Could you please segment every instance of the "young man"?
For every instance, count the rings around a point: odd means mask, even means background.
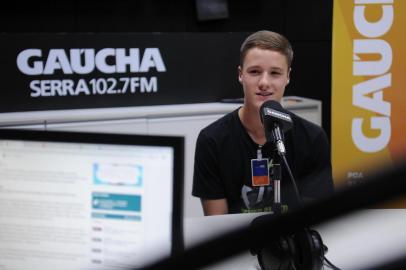
[[[240,65],[238,69],[238,79],[244,90],[244,103],[242,107],[224,116],[202,130],[199,135],[196,145],[193,187],[192,194],[201,198],[203,208],[205,215],[211,215],[248,212],[271,211],[274,199],[274,194],[272,181],[275,161],[279,160],[274,144],[266,142],[264,128],[261,122],[259,111],[261,106],[265,101],[272,100],[280,102],[290,78],[291,65],[293,57],[293,50],[288,40],[278,33],[267,31],[260,31],[251,35],[242,43],[240,54]],[[333,184],[331,170],[330,150],[327,138],[323,130],[318,126],[290,112],[293,122],[293,128],[284,134],[287,160],[297,183],[300,194],[303,200],[320,198],[330,195],[333,191]],[[281,179],[281,195],[282,209],[286,210],[297,206],[297,202],[292,184],[286,169],[281,163],[282,172]],[[252,160],[264,161],[268,163],[269,175],[264,183],[256,183],[257,179],[253,175],[253,167],[257,166]]]

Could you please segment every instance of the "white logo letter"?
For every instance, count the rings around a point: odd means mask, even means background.
[[[93,49],[71,49],[70,51],[71,65],[74,72],[80,74],[88,74],[92,72],[94,70],[95,66],[95,61],[94,63],[95,55],[95,50]],[[82,65],[82,56],[84,53],[84,62]]]
[[[106,61],[106,60],[108,56],[115,56],[115,50],[111,48],[107,48],[100,50],[96,55],[96,66],[101,72],[109,74],[114,73],[115,73],[115,66],[113,65],[108,65]]]
[[[64,74],[72,74],[73,72],[70,66],[70,64],[65,52],[63,49],[51,49],[49,53],[48,58],[45,65],[44,72],[43,74],[53,74],[56,69],[62,69]]]
[[[147,48],[144,53],[141,64],[140,68],[140,72],[148,72],[150,68],[155,67],[156,67],[157,71],[161,72],[165,72],[166,70],[165,66],[162,59],[160,52],[158,48]]]
[[[380,130],[380,135],[374,138],[369,138],[364,135],[362,131],[362,126],[363,118],[357,118],[353,119],[352,126],[352,135],[353,141],[359,150],[369,153],[373,152],[377,152],[385,148],[389,141],[391,136],[391,128],[390,119],[387,117],[371,117],[371,129],[376,129]]]
[[[118,73],[125,73],[126,71],[126,66],[130,64],[130,71],[133,72],[138,72],[139,70],[139,49],[137,48],[130,48],[129,53],[128,57],[125,53],[125,49],[123,48],[119,48],[117,49],[116,50],[116,68]]]
[[[383,35],[391,28],[393,21],[394,15],[393,10],[393,6],[389,5],[382,5],[382,17],[376,22],[372,23],[366,20],[365,15],[365,6],[355,6],[354,11],[354,22],[355,26],[359,33],[366,37],[375,38]]]
[[[390,46],[387,42],[383,40],[373,39],[362,40],[356,39],[358,40],[354,40],[354,51],[353,74],[357,76],[362,76],[381,75],[385,73],[390,69],[392,62],[392,50]],[[381,57],[381,59],[377,61],[359,61],[358,62],[359,58],[357,54],[379,54]]]
[[[388,102],[383,100],[383,92],[384,91],[380,90],[391,86],[391,73],[366,81],[362,82],[353,86],[353,105],[357,106],[364,109],[385,115],[386,116],[390,116],[391,112],[391,104]],[[372,98],[368,96],[372,92]]]
[[[40,49],[26,49],[18,54],[17,59],[17,66],[21,72],[27,75],[38,75],[42,73],[43,71],[43,63],[40,61],[34,61],[33,63],[33,67],[29,66],[28,62],[30,58],[35,56],[40,57],[42,56],[42,53]]]

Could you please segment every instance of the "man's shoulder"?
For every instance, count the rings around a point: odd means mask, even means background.
[[[211,123],[205,127],[200,131],[200,134],[208,138],[212,138],[217,139],[221,138],[228,134],[233,132],[236,128],[237,125],[238,109],[228,113]]]
[[[314,138],[319,136],[325,133],[321,126],[318,125],[294,113],[290,112],[290,114],[292,117],[293,123],[293,127],[297,135],[305,135],[310,138]]]

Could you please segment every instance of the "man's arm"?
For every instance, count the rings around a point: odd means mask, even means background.
[[[218,160],[219,156],[216,144],[214,140],[206,134],[205,130],[202,130],[199,134],[196,144],[195,155],[194,172],[192,194],[193,196],[200,197],[204,215],[215,215],[228,214],[228,205],[224,193],[224,185],[221,178],[219,164]]]
[[[330,153],[330,146],[326,135],[323,130],[317,137],[313,143],[311,154],[306,160],[307,162],[306,164],[309,169],[306,175],[305,174],[301,180],[302,188],[301,196],[307,201],[311,198],[312,199],[319,199],[330,196],[334,193],[334,185],[332,175],[332,169]]]
[[[226,199],[217,199],[215,200],[201,199],[201,201],[204,213],[205,216],[214,215],[219,215],[228,214],[228,205]]]

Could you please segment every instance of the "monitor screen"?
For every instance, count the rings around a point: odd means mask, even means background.
[[[182,248],[182,226],[181,201],[183,189],[183,138],[179,137],[81,133],[73,132],[5,130],[0,130],[0,269],[121,269],[136,268],[172,254]]]

